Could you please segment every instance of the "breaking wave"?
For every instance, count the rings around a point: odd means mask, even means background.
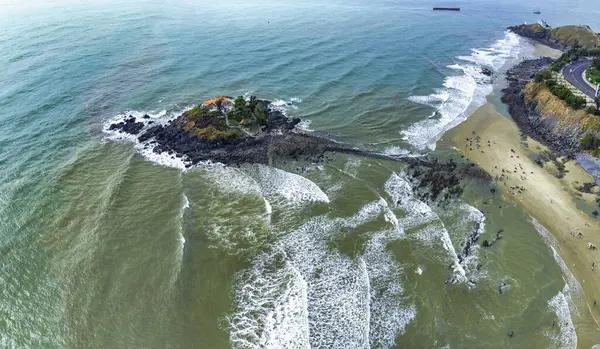
[[[556,314],[559,319],[559,334],[549,333],[548,335],[552,341],[552,348],[573,348],[577,347],[577,338],[573,324],[572,315],[579,316],[579,312],[577,305],[583,298],[583,290],[581,286],[569,269],[557,250],[559,248],[556,239],[549,233],[547,229],[532,217],[532,223],[545,242],[551,249],[554,259],[562,270],[565,281],[565,286],[559,293],[548,302],[549,308]]]
[[[577,337],[574,326],[572,322],[569,302],[565,294],[569,293],[568,285],[565,285],[564,289],[551,299],[548,302],[549,308],[557,315],[559,332],[555,334],[548,334],[551,340],[551,344],[549,348],[556,349],[577,348]]]
[[[450,279],[452,283],[458,283],[466,281],[466,273],[453,246],[448,232],[436,213],[427,205],[413,196],[412,186],[406,180],[394,172],[385,184],[385,190],[392,199],[396,206],[404,211],[406,216],[399,220],[399,224],[406,229],[415,229],[417,230],[406,237],[418,243],[420,249],[427,250],[432,250],[428,254],[432,256],[437,256],[450,261],[453,274]],[[434,252],[440,246],[447,252],[444,256],[440,256]]]
[[[447,66],[458,74],[446,77],[441,88],[435,89],[435,93],[425,96],[410,96],[409,100],[415,103],[425,105],[435,109],[437,118],[429,118],[416,123],[401,132],[405,139],[413,146],[418,149],[435,149],[435,142],[448,130],[465,120],[469,113],[485,103],[486,97],[493,89],[491,77],[484,73],[483,68],[496,72],[501,68],[511,59],[517,59],[521,46],[521,41],[518,35],[507,31],[505,37],[488,48],[478,49],[473,49],[471,55],[456,57],[464,63]]]
[[[190,162],[184,157],[178,157],[173,154],[168,154],[167,152],[157,153],[153,151],[154,145],[153,139],[145,142],[139,142],[137,136],[109,129],[113,123],[123,122],[131,116],[135,117],[137,122],[142,122],[144,125],[143,132],[150,127],[159,124],[165,124],[192,108],[188,107],[183,109],[170,111],[163,110],[155,113],[151,112],[137,111],[128,111],[115,116],[106,121],[103,126],[103,131],[107,136],[108,139],[115,141],[127,141],[133,143],[137,152],[141,154],[144,158],[161,166],[170,167],[185,170],[186,166]],[[143,118],[146,114],[150,118]]]
[[[329,245],[332,238],[341,236],[344,228],[355,228],[385,213],[385,205],[380,201],[367,204],[352,217],[331,219],[324,216],[315,217],[288,235],[254,260],[252,267],[238,274],[235,291],[234,310],[227,320],[232,345],[236,348],[278,348],[283,347],[346,348],[391,347],[404,328],[416,315],[415,305],[409,305],[400,282],[403,268],[386,249],[387,242],[397,238],[394,229],[373,234],[363,253],[355,258],[349,257]]]

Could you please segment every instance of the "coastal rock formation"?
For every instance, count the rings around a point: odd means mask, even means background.
[[[572,25],[553,28],[545,27],[537,23],[533,24],[524,24],[508,27],[509,30],[521,36],[535,40],[550,47],[561,50],[565,50],[574,47],[579,47],[587,49],[591,49],[600,48],[600,35],[594,32],[587,26]]]
[[[110,125],[109,130],[120,130],[123,132],[131,134],[136,135],[143,129],[144,125],[144,123],[140,122],[136,122],[136,118],[132,116],[131,116],[124,121]]]
[[[502,90],[503,94],[501,99],[508,107],[509,112],[514,120],[523,132],[533,138],[544,143],[555,152],[564,155],[572,156],[579,151],[580,130],[576,123],[563,123],[557,114],[549,111],[545,111],[538,107],[538,101],[527,97],[524,91],[526,87],[535,77],[536,73],[550,65],[553,61],[553,59],[545,57],[537,59],[524,61],[509,70],[506,75],[508,86]]]
[[[146,149],[184,159],[187,167],[206,161],[217,162],[228,165],[238,165],[246,163],[254,163],[274,165],[292,161],[320,162],[326,160],[326,153],[334,152],[401,162],[406,165],[416,189],[415,193],[421,200],[429,202],[444,202],[459,197],[462,193],[462,182],[465,177],[491,181],[491,176],[469,161],[440,161],[432,157],[391,156],[347,144],[313,133],[307,134],[299,131],[296,127],[301,120],[297,118],[288,118],[280,111],[272,107],[269,101],[255,100],[254,110],[249,103],[237,99],[238,108],[250,107],[242,114],[238,114],[234,106],[226,106],[226,112],[208,107],[199,106],[183,113],[175,119],[165,123],[153,123],[142,116],[143,122],[132,116],[127,117],[125,121],[115,122],[108,127],[109,131],[138,135],[137,139]]]
[[[340,148],[339,143],[326,138],[294,132],[295,127],[301,120],[297,118],[288,118],[280,111],[270,107],[270,101],[253,99],[249,102],[236,100],[238,110],[224,97],[218,97],[219,107],[213,106],[214,102],[197,106],[165,124],[152,124],[152,121],[147,121],[148,128],[144,129],[146,124],[131,115],[123,121],[112,123],[107,130],[138,135],[138,140],[157,153],[176,154],[177,157],[185,157],[189,166],[208,160],[225,164],[258,163],[267,164],[288,159],[297,160],[301,159],[320,160],[326,151]],[[146,115],[142,119],[150,119]]]

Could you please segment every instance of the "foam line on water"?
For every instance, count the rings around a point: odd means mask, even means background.
[[[569,302],[565,294],[569,292],[567,284],[562,292],[559,291],[558,294],[548,301],[549,308],[557,315],[559,332],[557,333],[550,333],[548,335],[551,340],[551,344],[548,348],[555,349],[564,349],[577,348],[577,337],[571,316]]]
[[[551,250],[553,255],[553,257],[563,272],[565,282],[568,287],[569,292],[565,293],[565,296],[569,301],[570,308],[572,313],[579,316],[579,312],[576,303],[580,302],[583,298],[583,289],[580,284],[571,272],[562,258],[559,253],[560,248],[556,240],[545,227],[540,224],[535,218],[532,218],[532,222],[535,228],[542,237]]]
[[[378,314],[370,323],[370,330],[371,346],[378,348],[389,348],[394,346],[397,335],[403,333],[405,328],[416,316],[416,309],[415,305],[402,306],[400,300],[404,298],[404,290],[398,281],[402,276],[403,270],[402,265],[395,260],[391,252],[387,251],[387,243],[396,239],[395,234],[383,232],[375,235],[367,244],[363,257],[368,273],[368,277],[371,283],[370,292],[370,305],[372,314]]]
[[[551,249],[553,256],[563,273],[565,281],[565,286],[559,293],[548,302],[549,308],[556,314],[559,319],[559,334],[549,333],[548,336],[552,341],[551,348],[563,349],[577,347],[577,337],[573,326],[572,315],[579,316],[580,314],[577,306],[583,299],[583,290],[580,284],[575,278],[558,252],[559,246],[556,240],[545,227],[540,224],[535,218],[531,218],[533,225],[545,242]]]
[[[266,252],[260,254],[252,263],[252,267],[238,274],[235,290],[234,312],[226,319],[233,348],[308,347],[306,338],[312,348],[367,348],[371,346],[390,347],[404,328],[416,316],[416,308],[407,304],[400,281],[403,268],[386,249],[386,243],[396,238],[394,230],[375,233],[362,255],[354,259],[330,247],[330,240],[341,235],[346,228],[354,228],[381,216],[387,205],[380,200],[363,206],[355,215],[345,218],[314,217],[296,230],[287,234]],[[302,294],[299,290],[303,284],[297,280],[305,280],[306,298],[285,296],[291,294]]]
[[[488,48],[472,50],[471,55],[456,57],[461,63],[454,64],[447,66],[457,73],[445,78],[442,88],[435,89],[432,94],[424,96],[411,96],[407,99],[413,102],[434,108],[438,118],[430,118],[417,122],[401,132],[404,139],[417,149],[435,149],[435,143],[446,131],[464,121],[470,112],[486,102],[486,96],[493,91],[492,80],[488,75],[483,73],[483,68],[497,72],[508,62],[518,57],[522,46],[518,35],[507,31],[504,37]]]
[[[403,229],[418,228],[417,231],[410,235],[410,239],[418,243],[420,248],[432,250],[427,255],[436,256],[437,249],[435,247],[440,245],[447,253],[441,257],[450,261],[453,274],[449,280],[453,283],[461,283],[467,280],[465,268],[461,265],[460,260],[452,243],[448,231],[439,217],[428,205],[414,197],[411,185],[408,181],[403,178],[403,174],[400,175],[393,173],[385,184],[384,189],[398,208],[402,209],[405,213],[405,216],[397,222]]]
[[[455,207],[445,208],[438,211],[438,215],[447,218],[454,218],[454,222],[445,228],[451,233],[460,264],[463,268],[469,280],[468,287],[475,287],[478,280],[485,275],[485,270],[481,270],[478,266],[479,257],[478,254],[480,248],[478,242],[480,237],[485,231],[485,215],[478,209],[465,203],[462,203]]]
[[[116,115],[108,120],[103,125],[103,131],[108,139],[116,141],[127,141],[133,144],[137,152],[141,154],[144,158],[161,166],[169,167],[186,170],[186,164],[189,164],[189,160],[184,156],[180,158],[166,152],[156,153],[152,150],[156,144],[152,139],[144,142],[139,142],[137,136],[109,129],[113,123],[123,122],[131,116],[135,117],[137,122],[141,122],[145,125],[140,134],[152,126],[167,123],[191,108],[188,107],[181,110],[168,112],[164,110],[157,112],[148,112],[132,110]],[[147,115],[151,118],[144,118],[144,115]]]
[[[258,165],[258,177],[255,179],[261,190],[262,195],[268,198],[272,198],[276,201],[284,200],[289,203],[318,202],[328,203],[330,201],[327,195],[313,182],[306,178],[296,174],[271,167],[263,165]]]

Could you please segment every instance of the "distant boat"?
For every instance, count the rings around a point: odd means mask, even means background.
[[[535,11],[532,13],[537,14],[541,14],[541,12],[539,11]]]
[[[434,7],[433,9],[434,11],[438,10],[449,11],[460,11],[460,8],[454,8],[438,7]]]

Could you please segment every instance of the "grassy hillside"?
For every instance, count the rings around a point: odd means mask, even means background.
[[[571,25],[567,26],[559,27],[549,30],[548,34],[550,38],[567,46],[579,46],[586,49],[600,48],[600,37],[587,26],[580,26]]]
[[[552,47],[562,49],[566,49],[572,47],[580,47],[587,50],[600,48],[600,35],[594,32],[587,26],[570,25],[551,29],[544,27],[536,23],[534,24],[524,24],[507,28],[520,35],[529,38],[537,40]]]

